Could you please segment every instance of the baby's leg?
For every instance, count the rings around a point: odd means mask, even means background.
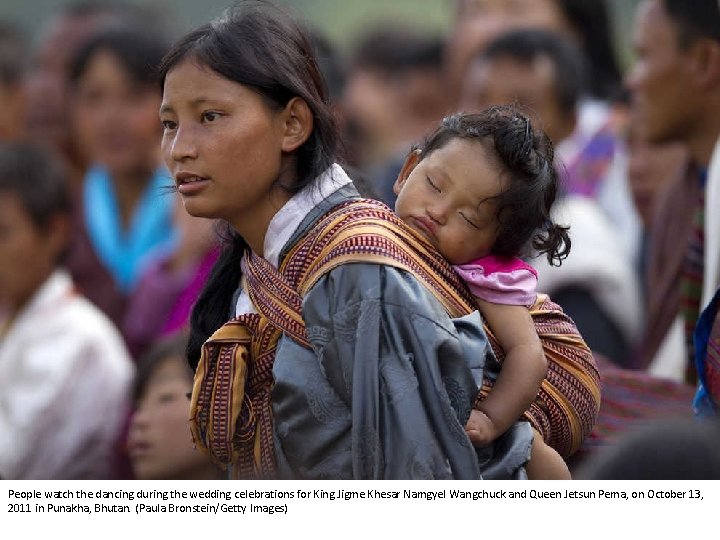
[[[536,480],[567,480],[571,479],[571,475],[566,463],[556,451],[545,443],[539,432],[534,429],[534,436],[531,449],[531,459],[526,465],[526,469],[529,479]]]

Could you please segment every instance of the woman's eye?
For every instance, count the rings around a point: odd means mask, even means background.
[[[162,119],[161,124],[164,130],[168,131],[173,130],[176,128],[176,123],[173,121],[167,120],[163,120]]]
[[[207,112],[203,112],[201,117],[203,122],[212,122],[216,120],[220,117],[220,114],[216,112],[209,111]]]
[[[439,187],[433,182],[429,176],[426,176],[427,181],[430,186],[436,191],[439,192],[441,191]]]

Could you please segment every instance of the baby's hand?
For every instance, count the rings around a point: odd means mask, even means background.
[[[466,433],[474,446],[483,446],[488,444],[494,440],[497,436],[496,429],[492,421],[484,412],[473,409],[471,412],[470,417],[465,428]]]

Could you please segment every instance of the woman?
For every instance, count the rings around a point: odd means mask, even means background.
[[[77,207],[77,234],[71,250],[68,265],[80,289],[120,327],[122,323],[128,297],[136,287],[148,254],[167,246],[173,239],[172,211],[173,203],[167,192],[172,183],[166,170],[161,167],[158,144],[159,126],[156,118],[160,97],[155,84],[157,67],[167,49],[162,39],[139,26],[119,26],[104,30],[90,39],[78,52],[72,66],[71,77],[74,93],[75,121],[80,147],[91,166],[86,173]]]
[[[190,215],[223,219],[230,225],[230,242],[218,261],[192,313],[189,357],[197,369],[193,392],[191,422],[196,444],[222,463],[233,465],[233,475],[320,478],[478,478],[482,476],[521,476],[531,437],[530,426],[519,421],[499,443],[476,454],[463,430],[487,361],[497,371],[479,316],[471,313],[471,299],[445,261],[379,202],[360,200],[347,174],[336,164],[337,136],[321,76],[305,34],[289,18],[265,3],[249,2],[182,38],[166,57],[160,71],[163,98],[160,115],[164,130],[162,152]]]

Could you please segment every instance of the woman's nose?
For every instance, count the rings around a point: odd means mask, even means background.
[[[187,129],[178,129],[175,133],[170,145],[170,156],[173,161],[180,162],[189,159],[193,159],[197,157],[197,148],[191,130]]]

